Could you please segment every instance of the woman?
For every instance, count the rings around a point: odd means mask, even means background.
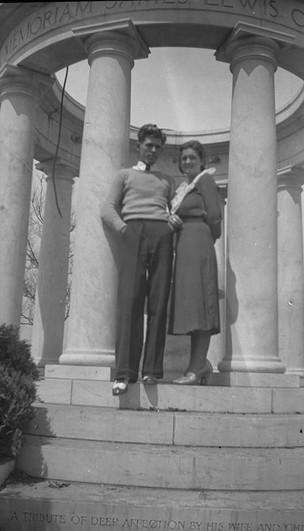
[[[175,211],[184,223],[178,234],[171,300],[168,334],[179,335],[189,334],[191,338],[191,350],[189,363],[184,375],[172,382],[183,385],[192,385],[198,383],[206,383],[212,368],[211,364],[207,361],[207,356],[211,335],[220,332],[218,293],[217,267],[214,243],[221,233],[221,212],[216,184],[211,174],[216,170],[212,169],[203,171],[205,163],[205,155],[203,146],[198,141],[188,141],[180,147],[179,160],[179,168],[187,180],[180,186],[172,203],[171,216],[176,216]]]

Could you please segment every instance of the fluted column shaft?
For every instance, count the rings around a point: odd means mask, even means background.
[[[301,195],[304,176],[302,171],[293,168],[278,177],[278,297],[279,349],[280,357],[287,368],[287,372],[304,375],[304,333],[303,329],[304,317],[304,292],[303,269],[303,241]]]
[[[226,356],[219,365],[220,371],[284,372],[285,369],[278,356],[277,291],[277,197],[274,74],[277,65],[276,60],[277,44],[269,38],[247,37],[231,43],[228,50],[231,60],[231,69],[233,76],[233,87],[228,187],[227,246],[227,311]]]
[[[21,315],[27,240],[32,178],[35,122],[35,105],[39,92],[39,83],[36,77],[19,67],[6,66],[3,70],[0,80],[0,219],[0,240],[1,244],[0,263],[0,323],[14,324],[19,325]]]
[[[67,285],[68,281],[70,230],[72,187],[73,181],[76,171],[70,166],[61,162],[56,162],[55,169],[56,187],[59,205],[62,216],[58,212],[55,201],[54,184],[52,178],[53,161],[42,163],[36,166],[48,175],[47,182],[43,220],[43,225],[39,256],[39,267],[35,303],[34,323],[32,337],[32,355],[38,366],[42,367],[49,363],[57,363],[62,352],[64,329]]]
[[[81,158],[80,175],[78,186],[76,212],[76,226],[73,271],[73,278],[67,342],[67,347],[60,359],[61,364],[93,365],[114,366],[114,349],[116,329],[117,259],[116,239],[102,227],[100,215],[102,203],[108,191],[111,180],[119,168],[128,166],[129,150],[131,72],[137,52],[138,43],[133,37],[113,31],[94,35],[86,43],[90,65],[90,69]]]

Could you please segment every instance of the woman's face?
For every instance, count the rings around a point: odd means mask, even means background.
[[[198,174],[199,174],[201,170],[201,166],[202,162],[198,154],[194,149],[190,148],[186,148],[186,149],[182,151],[180,159],[180,167],[183,174],[190,178],[194,178]]]

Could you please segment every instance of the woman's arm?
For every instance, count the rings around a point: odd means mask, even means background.
[[[207,222],[212,234],[214,241],[221,236],[221,225],[222,217],[219,198],[219,194],[218,189],[214,180],[211,175],[206,174],[195,184],[202,194],[204,201],[207,213]]]

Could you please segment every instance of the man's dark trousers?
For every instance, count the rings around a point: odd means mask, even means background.
[[[154,220],[136,219],[127,222],[127,227],[122,236],[117,308],[116,372],[116,378],[126,378],[137,380],[143,343],[144,313],[145,300],[147,296],[147,325],[142,374],[159,378],[163,377],[163,361],[166,333],[167,306],[171,280],[173,245],[173,236],[167,222]]]

